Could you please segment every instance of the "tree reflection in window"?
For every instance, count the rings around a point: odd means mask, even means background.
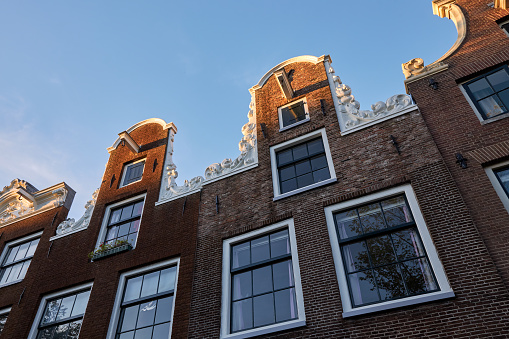
[[[400,195],[337,213],[334,216],[340,246],[345,266],[348,284],[354,307],[436,291],[438,287],[409,207],[404,196]]]

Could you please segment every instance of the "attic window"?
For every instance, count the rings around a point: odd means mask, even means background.
[[[302,123],[309,121],[309,113],[306,98],[289,104],[281,107],[278,110],[279,115],[280,131],[282,131],[295,126]]]
[[[142,178],[145,163],[145,159],[143,159],[125,165],[124,167],[123,176],[121,182],[121,187],[125,186],[130,184],[141,180]]]

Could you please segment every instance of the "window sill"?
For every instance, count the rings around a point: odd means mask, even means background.
[[[440,291],[432,293],[410,297],[403,299],[395,300],[382,303],[355,308],[343,312],[342,316],[344,318],[377,312],[401,307],[414,305],[422,303],[434,301],[454,297],[455,295],[453,291]]]
[[[91,260],[94,261],[110,256],[124,252],[129,251],[133,249],[133,247],[131,244],[128,244],[124,245],[109,249],[103,252],[97,253],[92,256]]]
[[[480,123],[483,125],[493,122],[509,117],[509,112],[508,112],[496,116],[492,118],[485,119]]]
[[[23,281],[23,279],[19,279],[19,280],[12,281],[7,283],[1,284],[0,283],[0,288],[6,287],[12,285],[19,283],[22,281]]]
[[[250,337],[264,335],[293,328],[305,326],[307,321],[303,320],[296,319],[296,320],[289,321],[284,323],[276,324],[244,331],[231,334],[223,335],[220,337],[223,339],[233,339],[248,338]]]
[[[141,181],[143,179],[141,178],[138,180],[133,182],[120,186],[119,185],[119,189],[125,187],[126,187],[133,184]]]
[[[295,123],[288,126],[283,127],[279,129],[279,132],[281,132],[292,128],[302,124],[310,121],[310,118],[308,117],[305,119]]]
[[[314,184],[297,189],[283,194],[278,195],[273,198],[273,201],[275,201],[291,196],[302,193],[306,191],[326,185],[337,181],[337,178],[334,177]]]

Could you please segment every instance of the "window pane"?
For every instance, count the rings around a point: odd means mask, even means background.
[[[273,258],[290,253],[290,245],[288,233],[288,230],[285,230],[278,232],[270,235],[270,239],[271,257]]]
[[[155,324],[159,324],[164,322],[168,322],[171,320],[172,312],[173,300],[173,296],[168,297],[160,299],[157,302],[157,309],[156,313]]]
[[[69,328],[68,332],[67,337],[66,339],[77,339],[81,328],[82,320],[80,319],[69,324]]]
[[[9,254],[6,259],[5,264],[8,264],[14,262],[16,255],[20,247],[21,246],[15,246],[10,249],[9,250]]]
[[[158,293],[169,291],[173,289],[174,289],[176,273],[176,267],[172,267],[162,270],[161,272],[158,290]]]
[[[139,277],[128,279],[124,298],[124,302],[133,300],[139,298],[143,276],[139,276]]]
[[[247,242],[233,246],[232,251],[232,268],[236,268],[251,264],[250,263],[250,242]]]
[[[4,327],[8,317],[8,314],[3,314],[1,315],[0,316],[0,333],[1,333]]]
[[[402,224],[413,221],[411,214],[406,204],[406,202],[403,196],[400,196],[388,199],[381,202],[382,207],[388,227],[396,226]]]
[[[308,148],[309,152],[309,155],[314,155],[316,154],[325,152],[322,140],[321,138],[318,138],[307,143]]]
[[[65,339],[67,335],[67,333],[69,329],[69,324],[67,324],[57,325],[55,331],[52,337],[52,339]]]
[[[493,93],[493,91],[484,77],[468,85],[468,87],[472,93],[473,97],[477,100]]]
[[[509,103],[509,89],[503,91],[498,93],[498,97],[500,98],[502,102],[504,107],[504,111],[506,112],[508,111]]]
[[[109,224],[112,224],[118,222],[120,219],[121,214],[122,210],[121,209],[117,209],[112,212],[112,215],[111,215]]]
[[[254,318],[254,326],[256,327],[274,323],[275,321],[274,307],[274,303],[273,294],[267,294],[253,298]]]
[[[53,333],[56,327],[57,326],[51,326],[53,327],[46,328],[40,331],[38,335],[37,339],[49,339],[53,338]]]
[[[61,299],[59,299],[48,302],[44,315],[42,319],[41,324],[46,324],[55,321],[57,314],[61,301]]]
[[[293,178],[296,176],[295,170],[295,166],[294,165],[290,165],[290,166],[280,169],[279,173],[280,175],[280,180],[283,181]]]
[[[153,325],[154,324],[154,320],[157,302],[158,301],[150,301],[152,302],[142,303],[140,306],[136,328],[141,328],[147,326]]]
[[[77,295],[72,312],[71,316],[74,316],[84,314],[86,309],[90,294],[90,291],[86,291]]]
[[[130,228],[129,232],[131,233],[135,233],[138,232],[139,228],[139,226],[140,220],[138,219],[136,220],[131,222],[130,224]]]
[[[134,206],[132,214],[133,218],[135,216],[141,215],[144,203],[144,201],[137,202]]]
[[[141,293],[140,297],[145,297],[151,295],[158,293],[157,292],[159,277],[160,272],[159,271],[144,275]]]
[[[437,286],[433,277],[432,271],[428,263],[427,259],[423,258],[420,259],[412,260],[404,262],[401,266],[401,268],[408,290],[408,294],[415,294],[427,292],[432,291],[437,289]]]
[[[509,76],[506,71],[505,68],[494,73],[489,75],[486,77],[488,81],[496,92],[500,91],[509,87]]]
[[[57,321],[60,320],[70,317],[70,316],[72,309],[76,297],[77,296],[73,295],[68,297],[63,298],[56,318]]]
[[[375,203],[364,206],[358,208],[359,215],[360,217],[364,232],[366,233],[386,228],[383,216],[381,210],[379,203]]]
[[[296,163],[295,166],[295,174],[298,176],[311,172],[311,164],[309,160],[304,160],[304,161]]]
[[[148,327],[150,328],[146,328],[138,330],[135,332],[135,336],[134,339],[150,339],[152,334],[152,327]]]
[[[416,229],[409,229],[400,231],[391,234],[398,258],[401,260],[423,256],[425,255],[424,248],[421,242]]]
[[[264,267],[253,270],[252,275],[253,273],[253,294],[255,295],[273,291],[272,282],[272,269],[270,265]]]
[[[356,209],[355,209],[335,214],[335,218],[338,232],[340,239],[346,239],[350,237],[357,236],[362,234],[362,229],[357,213]]]
[[[21,245],[20,245],[19,249],[14,260],[15,261],[22,259],[24,259],[28,251],[29,246],[30,248],[30,243],[25,243]]]
[[[254,263],[261,261],[266,260],[270,258],[269,239],[268,235],[263,237],[259,238],[251,241],[251,262]]]
[[[292,148],[293,152],[293,158],[295,161],[299,160],[308,156],[307,145],[308,144],[301,144],[303,145],[299,145]]]
[[[361,242],[356,242],[342,247],[343,252],[343,256],[345,260],[348,272],[352,272],[370,267],[370,263],[365,241],[359,241]]]
[[[24,278],[26,274],[28,269],[31,262],[31,260],[28,260],[23,262],[23,265],[19,273],[18,278],[19,279],[24,279]]]
[[[154,327],[152,338],[153,339],[167,339],[169,338],[170,328],[170,323],[164,323],[166,324],[161,324]]]
[[[381,236],[368,239],[367,238],[367,242],[371,258],[371,262],[373,266],[377,266],[392,263],[396,261],[396,259],[394,251],[390,237],[387,235]]]
[[[110,228],[109,227],[106,237],[106,241],[112,240],[116,238],[117,236],[119,226],[115,226]]]
[[[139,311],[139,305],[135,305],[135,306],[128,307],[122,310],[121,321],[121,332],[129,331],[135,329],[137,318]]]
[[[330,173],[328,167],[321,169],[313,172],[313,179],[314,183],[320,182],[326,180],[330,178]]]
[[[277,164],[278,166],[282,166],[289,163],[293,161],[292,149],[288,149],[288,150],[281,151],[277,153]]]
[[[311,173],[310,173],[297,177],[297,185],[299,188],[303,187],[308,186],[314,183],[313,178],[313,174]]]
[[[281,193],[285,193],[291,191],[292,191],[298,188],[297,185],[297,180],[295,179],[291,179],[286,181],[281,182]]]
[[[127,235],[129,232],[130,227],[131,223],[127,223],[119,226],[119,231],[117,236],[119,237]]]
[[[130,218],[133,210],[133,204],[126,206],[122,208],[122,212],[120,220],[124,220]]]
[[[313,171],[317,171],[316,170],[328,167],[327,160],[325,155],[323,155],[311,159],[311,166]]]
[[[23,266],[24,262],[21,262],[13,266],[8,279],[9,282],[18,280],[20,275],[21,270]]]
[[[500,169],[502,170],[495,171],[496,176],[498,177],[502,184],[502,185],[509,196],[509,168],[505,168],[507,169]]]
[[[482,111],[483,111],[487,118],[493,117],[506,111],[506,109],[503,104],[500,100],[496,95],[494,95],[482,100],[478,102]]]
[[[6,268],[1,270],[0,273],[0,284],[4,284],[11,280],[9,280],[9,279],[12,268],[12,266],[10,266]]]
[[[232,302],[232,332],[241,330],[251,328],[253,327],[252,304],[252,299],[241,300],[243,301]]]
[[[378,287],[381,299],[384,300],[389,300],[402,297],[406,295],[406,292],[401,274],[399,270],[399,265],[395,264],[382,267],[375,270]]]
[[[31,241],[30,244],[28,251],[26,255],[28,257],[33,256],[38,245],[39,241],[39,239],[38,239]]]
[[[283,108],[281,110],[281,114],[283,122],[283,127],[285,127],[295,123],[302,120],[306,119],[306,116],[304,108],[303,102],[302,102],[297,103],[297,104]]]
[[[116,338],[120,339],[133,339],[134,337],[134,331],[129,332],[123,333],[118,337]]]
[[[276,320],[276,322],[280,322],[297,318],[297,311],[295,293],[294,287],[276,292],[275,293]]]
[[[289,260],[271,265],[273,266],[273,280],[274,290],[276,290],[289,287],[294,285],[293,274],[292,261]]]
[[[357,306],[378,301],[380,300],[377,291],[374,278],[371,270],[366,271],[352,274],[349,275],[349,281],[354,304]]]
[[[249,271],[243,273],[237,274],[233,276],[233,300],[241,299],[252,295],[252,279],[251,274],[253,272]]]

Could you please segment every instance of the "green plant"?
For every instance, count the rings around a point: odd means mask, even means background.
[[[93,259],[94,255],[108,251],[108,250],[116,248],[130,243],[126,240],[118,240],[113,243],[109,244],[107,244],[101,243],[98,248],[88,254],[88,258]]]

